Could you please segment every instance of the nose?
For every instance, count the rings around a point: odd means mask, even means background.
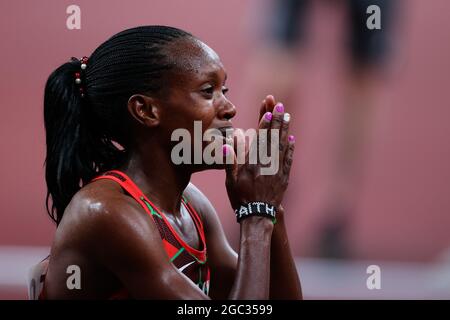
[[[233,118],[236,114],[236,108],[229,100],[225,100],[225,102],[219,110],[218,114],[218,118],[221,119],[229,120]]]

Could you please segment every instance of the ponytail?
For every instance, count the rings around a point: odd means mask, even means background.
[[[63,64],[50,75],[46,83],[44,99],[44,119],[47,145],[45,165],[45,174],[47,186],[46,208],[50,217],[59,225],[64,211],[75,193],[101,171],[109,170],[120,162],[124,157],[124,151],[117,148],[111,140],[105,139],[97,129],[99,125],[95,120],[95,114],[89,112],[89,108],[87,96],[82,97],[79,88],[81,87],[75,83],[75,73],[80,72],[80,61],[73,57],[70,62]],[[50,197],[52,203],[50,207]]]

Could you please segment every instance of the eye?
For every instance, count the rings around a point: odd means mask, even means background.
[[[224,87],[222,87],[222,93],[225,95],[228,93],[229,89],[230,88]]]
[[[214,91],[214,87],[212,86],[210,86],[206,88],[201,90],[204,93],[209,96],[211,96],[212,95]]]

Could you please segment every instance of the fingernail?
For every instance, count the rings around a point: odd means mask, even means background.
[[[227,144],[223,145],[222,149],[223,153],[223,155],[227,156],[229,154],[229,150],[227,145],[225,145]]]
[[[226,137],[225,140],[225,144],[230,145],[233,143],[233,138],[231,137]]]
[[[271,121],[272,117],[272,113],[270,112],[266,112],[265,114],[265,118],[267,121]]]
[[[292,135],[291,134],[288,138],[288,141],[291,142],[295,142],[295,137]]]
[[[289,113],[285,113],[283,117],[283,121],[285,122],[289,122],[290,120],[290,114]]]
[[[281,113],[284,112],[284,107],[282,103],[278,103],[275,108],[277,112]]]

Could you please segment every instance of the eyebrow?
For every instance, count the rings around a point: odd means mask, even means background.
[[[207,77],[213,79],[218,79],[219,77],[219,73],[216,69],[216,71],[211,71],[207,73],[206,74]],[[226,71],[223,73],[225,74],[224,78],[224,82],[226,82],[228,75]]]

